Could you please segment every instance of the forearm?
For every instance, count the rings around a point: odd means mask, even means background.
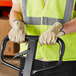
[[[17,3],[13,3],[12,8],[10,12],[9,22],[12,27],[12,21],[15,20],[22,20],[22,14],[21,9],[21,5]]]
[[[22,15],[16,11],[12,10],[11,9],[9,20],[11,27],[12,25],[12,21],[15,20],[22,20]]]
[[[67,34],[71,33],[75,33],[76,31],[76,18],[75,18],[69,22],[65,23],[64,26],[63,31]]]

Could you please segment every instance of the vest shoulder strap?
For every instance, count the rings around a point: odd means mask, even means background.
[[[64,19],[53,18],[47,17],[43,17],[42,23],[44,24],[42,25],[52,25],[56,22],[61,22],[63,24],[71,20],[72,13],[73,9],[74,0],[67,0],[66,3],[65,11],[64,15]],[[41,25],[41,17],[27,17],[27,0],[22,0],[22,9],[23,19],[25,23],[26,24],[37,25]],[[76,0],[75,0],[75,1],[76,1]]]

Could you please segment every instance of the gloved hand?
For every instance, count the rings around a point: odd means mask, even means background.
[[[65,32],[63,31],[61,31],[59,32],[57,37],[61,37],[61,36],[65,35]]]
[[[26,26],[23,22],[19,20],[16,20],[12,22],[12,26],[13,26],[11,30],[10,30],[8,34],[9,38],[12,42],[20,43],[25,42],[25,37],[26,33],[25,29],[26,31]]]
[[[61,31],[63,29],[63,25],[61,23],[57,22],[50,28],[46,31],[41,34],[39,38],[39,43],[40,43],[40,45],[44,45],[44,44],[55,44],[56,43],[57,37],[59,37],[61,36],[64,35],[64,32],[63,31]],[[60,32],[61,31],[61,32]]]

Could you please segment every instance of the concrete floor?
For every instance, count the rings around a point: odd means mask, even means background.
[[[17,71],[14,70],[4,65],[0,62],[0,76],[19,76]],[[6,61],[17,66],[19,66],[19,59],[14,60],[14,61],[10,58],[5,58]]]

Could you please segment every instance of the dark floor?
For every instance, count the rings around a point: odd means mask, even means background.
[[[18,72],[4,65],[0,62],[0,76],[18,76]],[[14,60],[14,61],[10,58],[5,58],[6,61],[13,64],[17,66],[19,66],[19,59]]]

